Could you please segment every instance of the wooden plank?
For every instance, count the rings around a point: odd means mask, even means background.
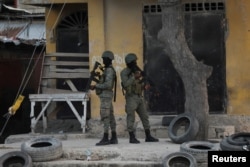
[[[48,65],[46,66],[50,65],[54,65],[65,66],[87,66],[87,67],[89,66],[89,62],[85,62],[73,61],[62,61],[50,60],[46,60],[43,65]]]
[[[80,73],[61,73],[49,72],[51,73],[47,73],[42,76],[43,79],[63,79],[78,78],[89,78],[90,74],[88,73],[78,72]]]
[[[60,94],[30,94],[29,97],[30,101],[47,101],[51,99],[53,101],[67,101],[65,100],[74,101],[84,101],[88,100],[88,95],[84,92],[80,92],[82,93],[76,93]]]
[[[55,68],[51,67],[50,70],[50,72],[60,72],[75,73],[80,73],[78,72],[83,73],[89,73],[89,69],[84,69],[80,68],[74,69],[70,69],[62,68],[64,69],[60,68]]]
[[[73,92],[78,92],[77,88],[75,86],[71,80],[70,79],[66,79],[66,82],[70,88]]]
[[[89,57],[89,53],[69,53],[58,52],[54,53],[50,53],[45,55],[45,56],[50,57]]]
[[[83,99],[85,97],[86,93],[84,92],[80,92],[78,93],[74,93],[58,94],[30,94],[29,97],[30,99],[34,98],[32,99],[39,98],[44,98],[48,99],[53,98],[63,99],[67,98],[72,99]]]
[[[62,89],[51,88],[43,87],[42,89],[42,93],[45,94],[61,94],[74,93],[72,90],[68,90]]]

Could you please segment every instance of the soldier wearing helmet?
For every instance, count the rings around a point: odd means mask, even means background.
[[[130,64],[132,62],[137,60],[137,56],[133,53],[129,53],[125,58],[125,60],[126,64]]]
[[[138,66],[137,65],[137,57],[134,53],[130,53],[126,55],[125,60],[127,67],[122,70],[120,74],[122,82],[122,85],[125,90],[125,96],[126,102],[125,109],[127,116],[127,129],[129,133],[130,138],[129,141],[131,143],[140,143],[140,141],[136,139],[134,132],[135,131],[134,127],[135,119],[135,112],[137,113],[141,120],[145,131],[145,137],[146,135],[145,141],[148,142],[157,142],[160,140],[151,136],[150,131],[149,117],[147,112],[142,94],[145,87],[149,86],[143,83],[145,82],[141,82],[142,78],[142,72]]]
[[[109,58],[109,60],[114,60],[114,56],[112,52],[110,51],[106,51],[102,54],[102,58]]]
[[[113,52],[109,51],[104,51],[102,55],[103,63],[105,66],[103,73],[100,77],[99,83],[95,85],[91,85],[90,88],[92,90],[96,89],[96,94],[99,96],[100,100],[100,111],[101,121],[103,122],[104,126],[104,132],[103,137],[100,142],[96,144],[97,146],[101,145],[116,144],[118,143],[116,132],[116,121],[114,115],[112,100],[114,95],[113,88],[116,87],[116,73],[112,65],[112,61],[114,58]],[[109,129],[111,129],[111,133],[112,135],[110,141],[108,136],[109,132]]]

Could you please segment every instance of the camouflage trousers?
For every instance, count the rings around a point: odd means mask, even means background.
[[[139,117],[142,122],[144,129],[150,129],[149,118],[148,113],[146,110],[146,109],[143,97],[141,97],[137,95],[130,95],[126,96],[126,102],[125,109],[127,116],[127,128],[128,132],[134,132],[135,130],[134,124],[135,122],[135,113],[137,113]]]
[[[100,111],[101,121],[103,122],[104,132],[104,133],[108,133],[110,127],[111,131],[116,131],[116,119],[115,121],[113,106],[112,101],[112,97],[101,97],[100,100],[101,105],[100,106]]]

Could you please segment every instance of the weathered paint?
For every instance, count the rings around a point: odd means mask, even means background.
[[[125,103],[120,84],[120,78],[119,73],[124,66],[125,68],[124,57],[127,53],[132,52],[137,53],[139,60],[139,65],[142,65],[143,44],[142,13],[142,8],[145,1],[125,0],[91,0],[87,1],[80,1],[88,3],[89,25],[89,35],[90,67],[91,69],[95,60],[101,61],[100,57],[102,52],[105,50],[110,50],[114,52],[115,56],[114,65],[117,71],[118,78],[117,93],[117,98],[114,104],[116,115],[125,115],[124,108]],[[226,44],[226,76],[228,92],[228,114],[245,115],[249,115],[250,105],[249,103],[250,99],[249,91],[250,93],[250,79],[248,76],[250,45],[249,37],[250,39],[250,1],[246,0],[228,0],[224,3],[226,4],[226,17],[228,25],[227,31],[227,36],[225,40]],[[47,52],[55,52],[55,35],[54,30],[56,25],[55,20],[57,20],[62,6],[62,4],[50,11],[48,8],[46,12],[49,16],[47,22]],[[91,93],[91,117],[99,117],[99,100],[93,91]],[[78,4],[72,4],[72,6],[67,4],[59,19],[68,14],[68,12],[82,7]],[[56,3],[64,3],[64,0],[57,0]],[[157,0],[149,0],[146,2],[157,2]],[[72,0],[70,3],[75,3],[80,2]]]
[[[125,114],[124,110],[125,106],[124,96],[122,95],[120,75],[120,71],[125,67],[124,58],[127,53],[132,52],[136,53],[138,55],[140,64],[142,64],[142,20],[141,5],[140,1],[135,1],[131,0],[127,1],[121,1],[111,0],[101,1],[95,0],[97,1],[89,1],[88,5],[89,15],[89,31],[90,53],[90,64],[93,65],[95,61],[102,62],[101,55],[104,50],[109,50],[113,51],[115,55],[115,59],[113,62],[114,67],[116,70],[118,79],[117,82],[117,96],[116,101],[114,105],[116,115],[123,115]],[[96,95],[94,91],[91,91],[91,116],[95,117],[99,116],[99,100]]]
[[[226,16],[228,23],[228,36],[226,39],[226,75],[228,91],[228,114],[241,115],[250,115],[250,82],[249,71],[250,55],[249,57],[250,51],[250,40],[249,42],[250,36],[250,1],[246,0],[226,0]]]
[[[116,0],[105,0],[105,42],[107,50],[111,50],[115,53],[115,57],[114,66],[116,70],[118,78],[117,83],[118,87],[117,88],[117,98],[114,104],[116,114],[119,115],[125,114],[125,99],[122,93],[121,87],[120,85],[121,81],[120,76],[120,71],[125,67],[124,58],[126,54],[131,52],[135,53],[138,57],[139,64],[141,65],[143,60],[142,55],[143,50],[142,23],[142,6],[141,1],[127,0],[118,1]]]
[[[95,0],[93,0],[88,3],[89,27],[89,44],[90,68],[93,69],[93,64],[94,66],[95,61],[99,61],[101,63],[100,59],[98,59],[102,53],[105,48],[105,41],[104,22],[104,6],[103,1]],[[94,117],[98,117],[99,115],[99,107],[100,105],[98,97],[94,95],[95,91],[91,91],[91,116]],[[94,58],[97,57],[97,59]]]

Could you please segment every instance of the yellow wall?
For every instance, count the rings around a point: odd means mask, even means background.
[[[250,115],[250,79],[249,75],[250,67],[249,69],[250,59],[250,0],[226,0],[226,17],[228,21],[228,36],[226,40],[226,76],[228,91],[228,114],[246,115]]]
[[[92,4],[93,2],[89,0],[89,11],[91,14],[89,23],[90,41],[90,63],[94,63],[96,60],[102,63],[101,55],[104,50],[111,50],[115,55],[115,60],[112,62],[116,70],[118,79],[117,82],[117,96],[116,101],[114,105],[116,115],[124,115],[125,103],[120,84],[121,83],[120,76],[120,71],[125,67],[124,58],[125,55],[130,52],[133,52],[137,54],[139,58],[139,63],[142,64],[142,18],[141,5],[140,1],[128,0],[123,0],[119,1],[115,0],[105,0],[103,6],[104,6],[103,17],[100,11],[97,17],[91,17],[97,14],[91,10],[95,10],[96,6],[101,9],[102,2],[97,0],[96,3]],[[91,117],[99,117],[99,100],[92,90],[91,99]],[[96,34],[96,31],[101,34],[100,35]],[[100,42],[104,39],[104,43]],[[100,5],[96,5],[100,2]],[[103,18],[105,20],[100,20]],[[101,40],[98,39],[101,38]]]
[[[105,49],[105,41],[104,22],[104,14],[103,1],[97,0],[93,0],[88,3],[89,27],[89,43],[90,69],[93,69],[93,64],[94,66],[95,61],[100,61],[98,62],[102,63],[100,56]],[[99,106],[100,106],[98,97],[96,96],[94,91],[91,91],[91,97],[90,95],[91,105],[91,117],[94,118],[99,116]]]

